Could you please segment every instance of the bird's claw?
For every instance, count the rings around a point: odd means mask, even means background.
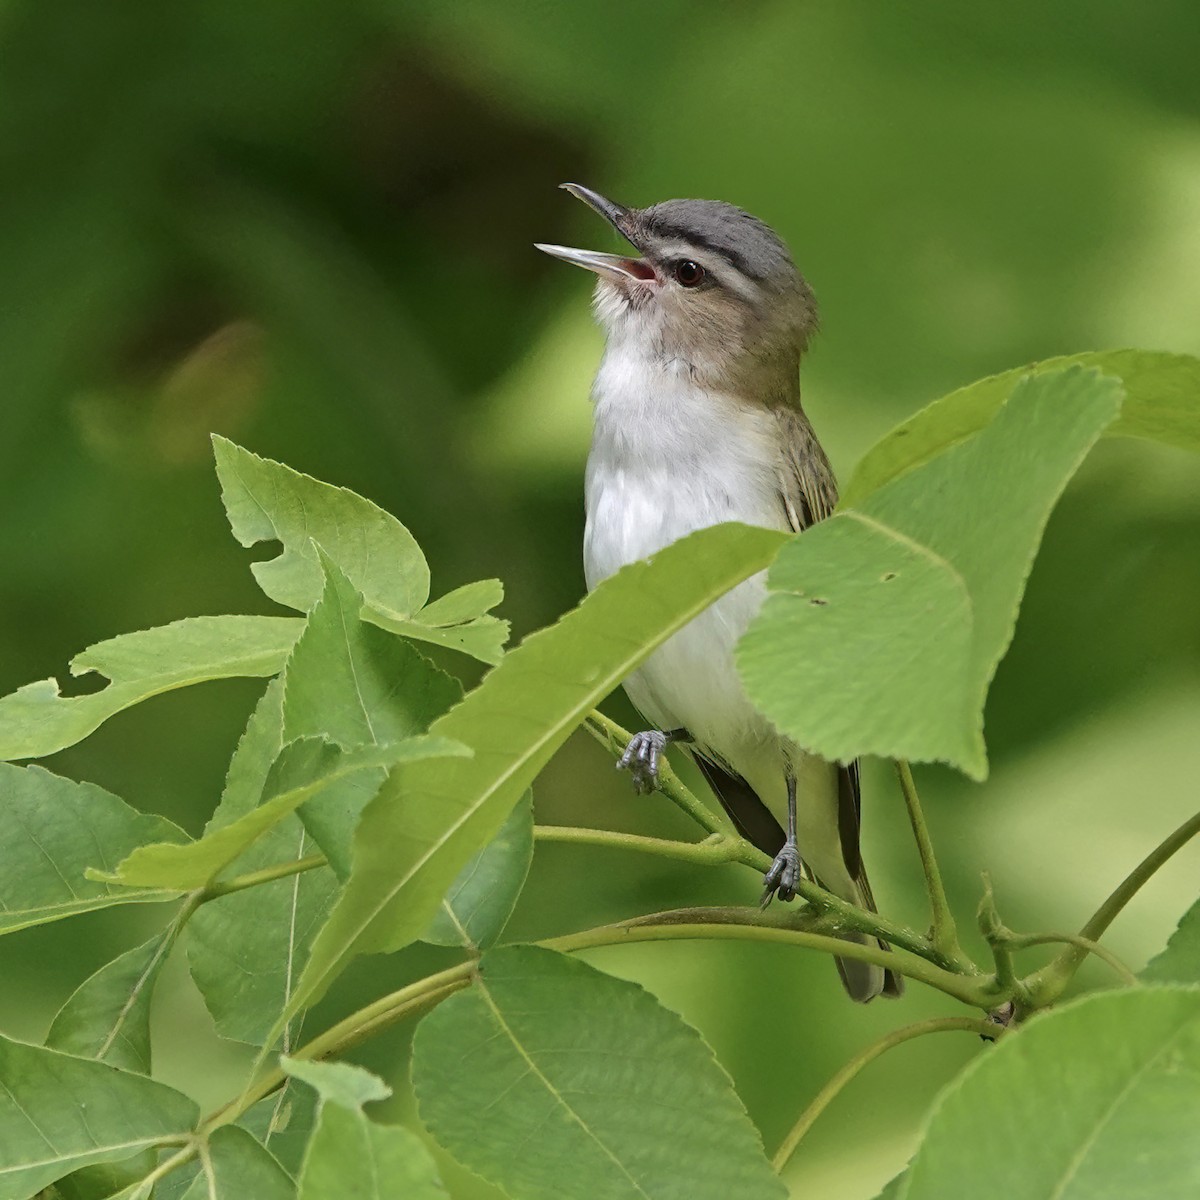
[[[764,891],[761,904],[764,908],[775,896],[784,901],[791,901],[797,893],[797,886],[802,877],[801,859],[796,845],[789,842],[784,845],[775,858],[770,868],[764,875]]]
[[[657,785],[659,760],[669,740],[665,733],[653,730],[636,733],[632,736],[623,754],[616,764],[617,770],[630,770],[635,791],[642,795],[652,793]]]

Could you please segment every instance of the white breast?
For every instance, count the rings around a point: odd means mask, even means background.
[[[644,558],[695,529],[731,520],[775,528],[787,528],[779,493],[776,422],[769,412],[696,388],[685,372],[653,366],[627,352],[608,352],[603,360],[594,390],[595,427],[586,480],[585,574],[590,588],[628,562]],[[764,582],[756,576],[722,598],[667,642],[625,683],[628,693],[645,716],[663,728],[683,727],[732,764],[744,757],[743,745],[774,740],[769,727],[744,697],[734,666],[733,648],[763,601]]]

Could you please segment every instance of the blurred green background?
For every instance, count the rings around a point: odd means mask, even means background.
[[[581,477],[590,420],[586,393],[602,343],[588,316],[589,279],[532,251],[534,239],[612,248],[614,236],[555,185],[577,179],[632,205],[688,195],[734,200],[781,230],[821,301],[824,328],[803,369],[805,402],[843,477],[870,443],[927,400],[981,375],[1055,353],[1130,345],[1200,354],[1200,12],[1194,0],[886,4],[845,0],[714,3],[254,0],[2,0],[0,21],[0,692],[64,669],[72,653],[106,636],[198,613],[269,611],[224,523],[206,437],[211,430],[374,499],[410,526],[432,562],[435,595],[474,578],[501,575],[517,636],[553,619],[580,597]],[[987,713],[993,775],[982,788],[936,768],[920,775],[959,909],[968,923],[987,866],[1010,925],[1074,928],[1133,862],[1195,807],[1200,751],[1200,461],[1153,445],[1111,442],[1095,452],[1054,516]],[[854,1049],[886,1028],[952,1007],[914,987],[900,1004],[846,1004],[829,963],[774,948],[691,944],[595,951],[597,965],[642,981],[705,1031],[772,1148],[814,1090]],[[200,830],[259,685],[238,681],[167,696],[125,715],[47,765]],[[966,1038],[923,1041],[872,1067],[821,1120],[787,1176],[797,1195],[867,1198],[902,1165],[935,1090],[979,1048]],[[534,938],[658,907],[752,899],[754,877],[552,845],[540,851],[512,932]],[[0,1028],[40,1038],[59,1003],[104,960],[144,938],[161,913],[104,912],[0,942]],[[662,804],[634,798],[597,746],[580,736],[549,767],[535,794],[541,820],[686,833]],[[178,962],[155,1009],[158,1074],[213,1104],[229,1094],[246,1056],[220,1044]],[[866,842],[877,894],[887,911],[919,925],[925,920],[918,870],[889,773],[877,765],[868,775]],[[1140,966],[1195,895],[1196,850],[1172,863],[1115,928],[1113,947]],[[319,1017],[443,959],[422,948],[360,963]],[[358,1051],[399,1085],[394,1114],[409,1117],[403,1029]],[[498,1195],[447,1165],[454,1196]]]

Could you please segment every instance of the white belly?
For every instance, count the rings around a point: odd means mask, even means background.
[[[628,402],[606,404],[600,385],[598,380],[596,429],[587,472],[584,562],[589,588],[626,564],[646,557],[694,530],[731,520],[775,528],[786,528],[775,463],[774,418],[697,392],[684,383],[661,389],[657,398],[644,399],[633,413]],[[626,691],[643,714],[661,728],[686,728],[696,740],[732,764],[744,757],[744,746],[777,741],[769,725],[746,699],[734,666],[734,647],[763,602],[766,587],[760,574],[732,590],[665,643],[626,682]]]

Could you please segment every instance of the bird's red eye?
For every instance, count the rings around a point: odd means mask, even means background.
[[[699,285],[705,279],[705,269],[693,260],[685,260],[678,263],[675,269],[675,276],[678,282],[684,287],[693,288]]]

